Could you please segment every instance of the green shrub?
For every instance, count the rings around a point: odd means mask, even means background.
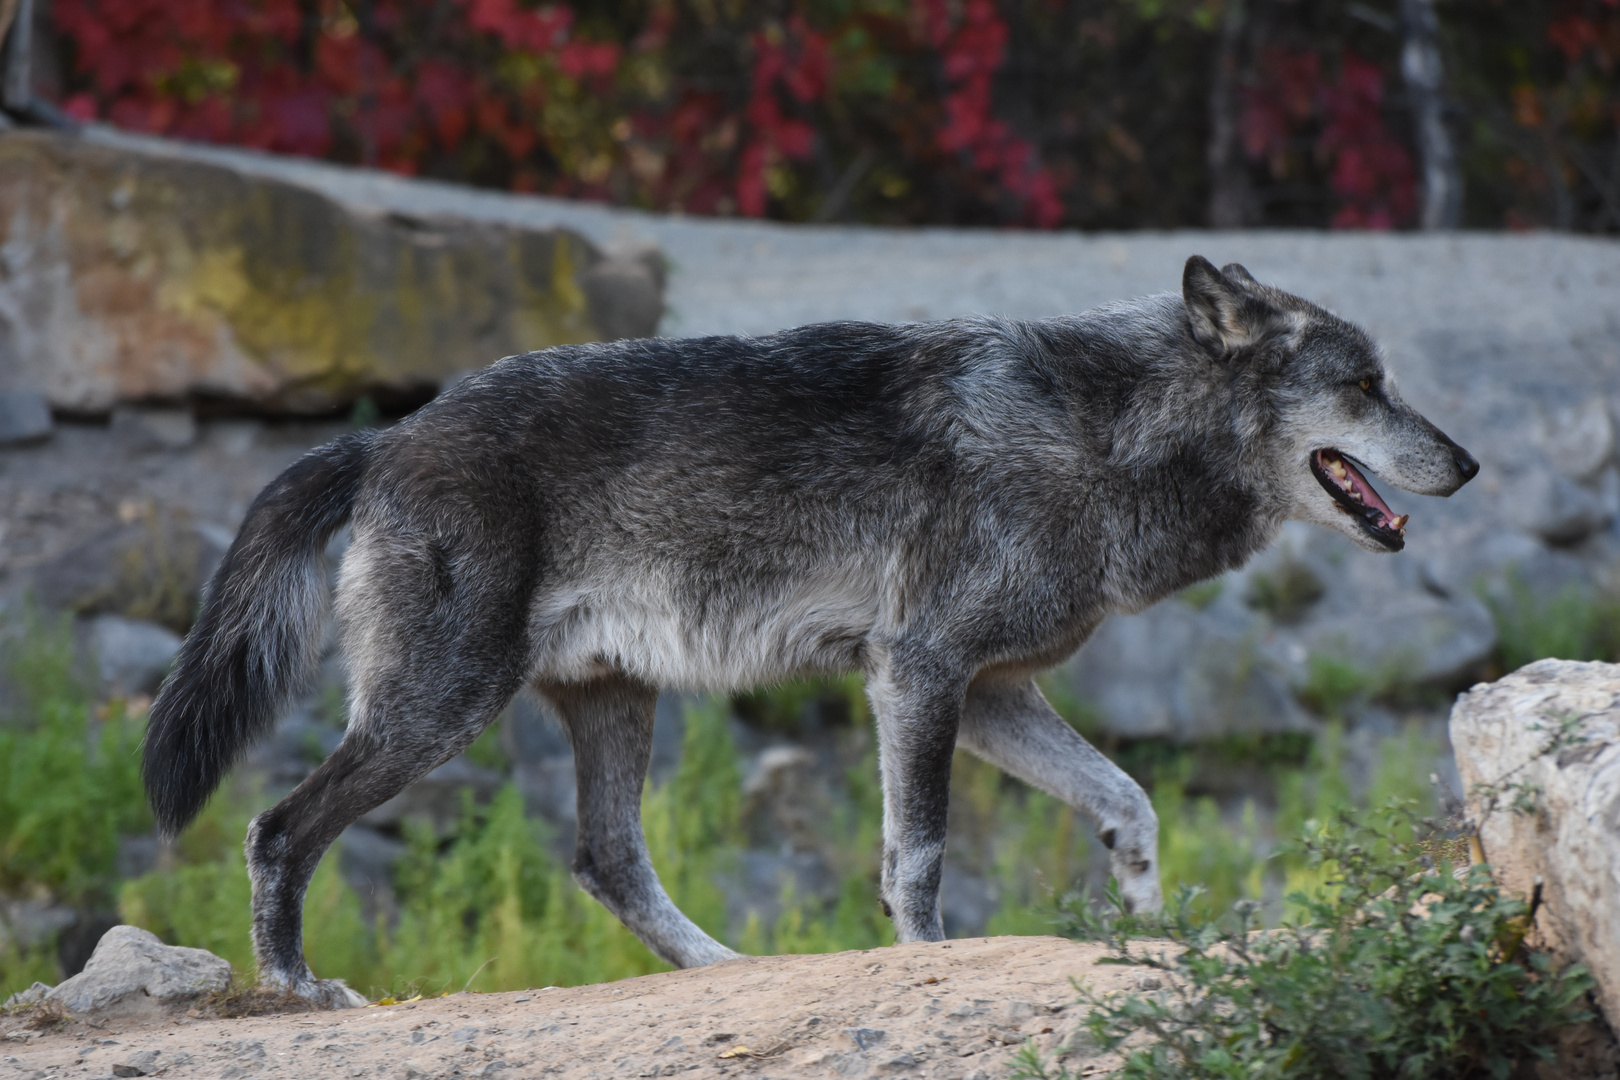
[[[148,829],[150,822],[140,784],[138,750],[142,720],[129,714],[120,700],[94,710],[86,689],[74,678],[70,624],[31,613],[3,640],[5,679],[15,692],[9,715],[0,726],[0,890],[44,889],[58,902],[79,905],[109,900],[120,837]]]
[[[1510,579],[1505,596],[1486,597],[1498,629],[1498,665],[1506,673],[1542,658],[1620,661],[1620,599],[1594,594],[1591,590],[1572,585],[1550,597],[1538,598],[1521,579]]]
[[[1590,1018],[1581,1003],[1593,980],[1578,966],[1555,971],[1545,957],[1516,953],[1528,914],[1524,903],[1499,891],[1482,865],[1456,877],[1448,864],[1434,868],[1423,847],[1409,839],[1422,825],[1410,805],[1393,801],[1375,816],[1340,813],[1331,823],[1302,835],[1296,850],[1309,865],[1325,872],[1324,888],[1290,897],[1306,917],[1271,933],[1254,933],[1257,904],[1240,902],[1226,921],[1201,920],[1185,897],[1154,927],[1141,919],[1117,920],[1111,928],[1113,959],[1164,973],[1164,990],[1097,997],[1083,990],[1091,1036],[1106,1050],[1129,1046],[1120,1075],[1134,1080],[1239,1078],[1506,1077],[1521,1063],[1550,1058],[1552,1035],[1562,1026]],[[1016,1076],[1052,1075],[1031,1051]],[[1146,931],[1169,937],[1169,947],[1132,940]]]

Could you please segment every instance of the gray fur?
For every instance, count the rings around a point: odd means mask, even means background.
[[[885,811],[881,892],[902,941],[941,938],[938,898],[951,753],[958,744],[1067,802],[1096,823],[1127,901],[1139,910],[1158,907],[1157,821],[1143,791],[1055,715],[1031,678],[1071,654],[1109,612],[1133,611],[1245,561],[1291,517],[1321,522],[1376,550],[1398,550],[1403,519],[1353,500],[1336,448],[1410,490],[1449,495],[1478,465],[1397,397],[1376,346],[1357,328],[1304,301],[1193,257],[1182,291],[1037,323],[983,319],[901,327],[828,323],[765,337],[658,340],[564,347],[500,361],[384,433],[323,450],[326,471],[358,481],[282,480],[282,503],[321,505],[289,526],[252,512],[236,545],[279,552],[272,559],[225,561],[183,660],[154,707],[154,748],[218,722],[204,700],[226,662],[208,640],[254,641],[248,613],[262,610],[340,507],[354,523],[336,600],[352,675],[351,726],[334,755],[249,830],[256,952],[265,978],[317,998],[338,993],[312,976],[301,955],[300,903],[315,861],[346,825],[470,743],[525,683],[554,705],[574,745],[579,781],[577,880],[661,956],[682,967],[734,956],[684,917],[662,890],[647,858],[638,812],[657,688],[734,689],[810,673],[864,672],[877,724]],[[219,774],[151,761],[147,774],[155,803],[197,806]],[[232,728],[224,748],[235,754],[253,731]]]

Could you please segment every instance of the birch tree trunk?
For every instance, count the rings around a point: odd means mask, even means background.
[[[1413,107],[1422,178],[1420,213],[1420,227],[1426,230],[1453,229],[1460,225],[1462,186],[1453,143],[1444,121],[1443,72],[1439,45],[1439,24],[1433,0],[1400,0],[1400,15],[1403,40],[1402,69]]]

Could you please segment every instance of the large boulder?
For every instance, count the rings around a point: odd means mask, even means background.
[[[269,156],[91,131],[83,135],[13,131],[0,140],[0,390],[37,389],[59,410],[105,413],[122,401],[223,399],[278,411],[328,411],[367,393],[420,399],[457,375],[506,355],[568,342],[652,334],[663,309],[658,258],[611,258],[571,229],[417,212],[406,185],[367,185],[365,172],[311,164],[300,172]]]
[[[156,935],[134,926],[120,925],[106,931],[83,970],[52,989],[37,984],[7,1003],[15,1005],[55,1002],[74,1016],[141,1013],[170,1008],[228,988],[231,976],[231,964],[206,950],[165,945]]]
[[[1498,884],[1509,892],[1529,898],[1540,880],[1544,905],[1536,920],[1543,944],[1562,960],[1585,963],[1596,979],[1599,1004],[1611,1026],[1620,1025],[1620,665],[1542,660],[1496,682],[1475,687],[1459,699],[1451,713],[1450,732],[1470,816]]]

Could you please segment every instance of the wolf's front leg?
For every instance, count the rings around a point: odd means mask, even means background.
[[[1158,862],[1158,821],[1145,791],[1127,774],[1088,743],[1055,712],[1032,680],[1004,682],[981,678],[968,689],[960,732],[960,745],[1012,775],[1056,797],[1094,821],[1100,840],[1110,849],[1111,867],[1129,911],[1152,912],[1163,907]]]
[[[876,719],[884,802],[881,894],[885,909],[894,921],[898,941],[939,941],[944,937],[939,905],[939,890],[945,842],[951,763],[962,706],[963,683],[929,663],[897,661],[892,657],[868,676],[868,692]]]
[[[648,854],[640,818],[640,800],[650,761],[657,690],[614,675],[586,684],[541,687],[555,708],[574,749],[577,786],[577,834],[573,870],[576,881],[660,957],[680,968],[704,965],[740,955],[708,936],[677,908],[660,883]]]

